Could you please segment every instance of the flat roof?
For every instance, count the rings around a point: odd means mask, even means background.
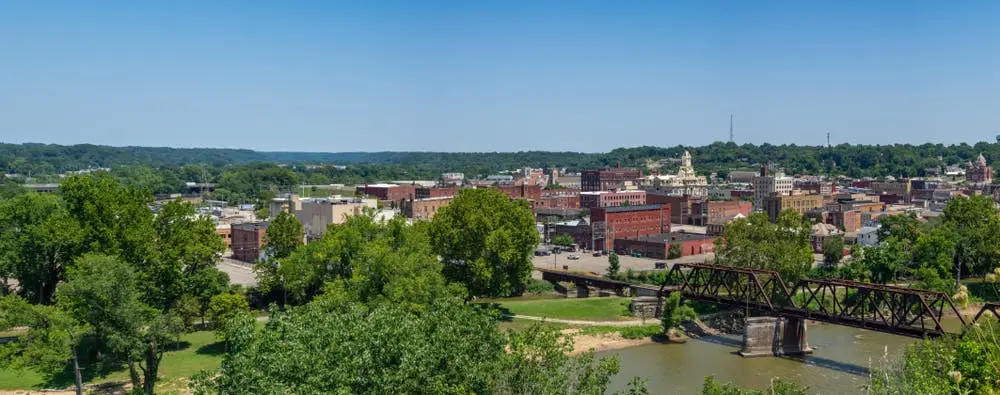
[[[609,213],[626,212],[636,211],[657,210],[661,208],[664,204],[647,204],[643,205],[627,206],[622,206],[610,207],[604,208],[605,212]]]
[[[695,240],[708,240],[713,239],[716,237],[703,234],[672,232],[673,233],[668,233],[644,236],[636,238],[617,238],[615,239],[635,240],[647,242],[663,243],[688,241]]]

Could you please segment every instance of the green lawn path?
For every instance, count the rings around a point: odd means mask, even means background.
[[[629,315],[628,307],[631,299],[618,297],[585,298],[584,299],[572,298],[540,299],[522,300],[515,298],[494,300],[502,311],[511,314],[560,319],[595,321],[609,321],[632,320],[636,318]]]

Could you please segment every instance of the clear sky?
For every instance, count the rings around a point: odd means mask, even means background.
[[[73,1],[0,1],[0,141],[317,151],[399,150],[460,151],[565,150],[601,152],[620,146],[702,144],[728,139],[729,113],[736,114],[736,142],[822,144],[828,130],[834,143],[948,143],[990,141],[1000,132],[1000,2],[930,1],[538,1],[222,1]]]

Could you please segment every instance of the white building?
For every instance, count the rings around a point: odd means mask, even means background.
[[[877,245],[879,241],[877,236],[878,227],[870,226],[866,226],[861,228],[857,231],[857,244],[862,247],[871,246]]]
[[[704,197],[708,196],[708,183],[706,177],[697,175],[693,167],[691,154],[686,150],[681,159],[681,166],[676,174],[656,175],[650,175],[643,178],[642,183],[647,190],[655,190],[659,195],[674,196],[683,196]]]

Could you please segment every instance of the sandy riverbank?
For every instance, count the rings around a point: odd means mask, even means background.
[[[651,338],[629,339],[624,338],[617,332],[606,333],[593,335],[580,334],[578,329],[566,329],[561,332],[573,336],[573,349],[569,354],[574,355],[593,350],[597,352],[620,349],[653,343],[654,342]]]

